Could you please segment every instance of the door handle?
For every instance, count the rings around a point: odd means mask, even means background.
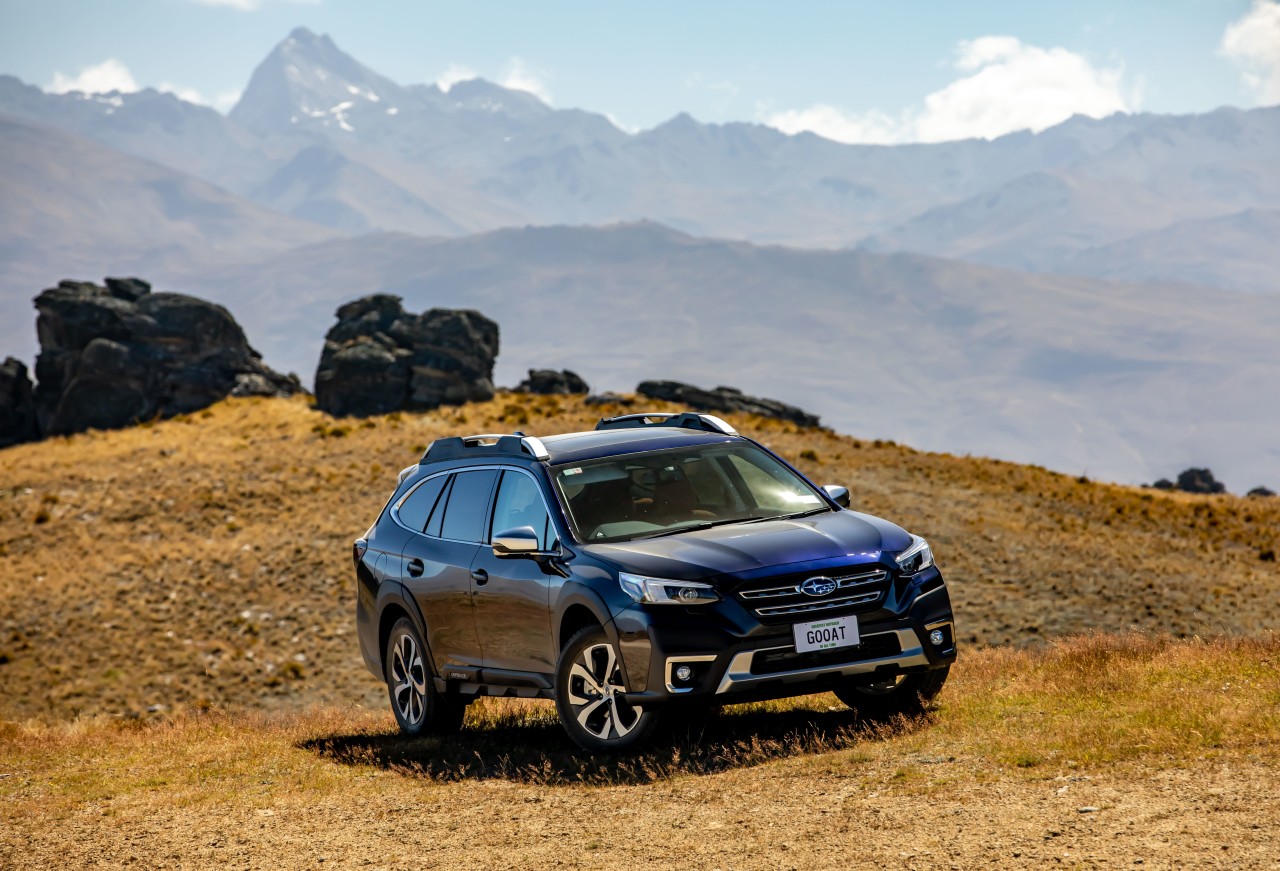
[[[415,558],[410,561],[408,565],[408,572],[410,576],[416,578],[422,576],[425,570],[425,566],[422,560]]]
[[[482,569],[471,570],[471,576],[477,585],[486,585],[489,579],[489,576],[486,570]]]

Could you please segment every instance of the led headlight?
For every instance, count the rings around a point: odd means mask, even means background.
[[[719,597],[711,586],[700,583],[652,578],[624,573],[619,573],[619,582],[622,589],[638,603],[655,604],[694,605],[718,601]]]
[[[934,557],[928,542],[919,536],[911,535],[911,545],[896,558],[897,563],[904,574],[915,574],[934,565]]]

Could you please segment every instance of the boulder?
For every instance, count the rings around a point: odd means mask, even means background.
[[[318,407],[335,416],[369,416],[403,409],[420,410],[492,399],[494,392],[492,373],[499,346],[498,324],[473,310],[432,309],[418,316],[404,311],[399,297],[381,294],[354,300],[336,311],[337,322],[328,332],[317,371],[315,387]]]
[[[514,389],[519,392],[547,395],[586,394],[590,392],[589,386],[581,377],[571,370],[529,369],[528,377]]]
[[[684,405],[694,410],[703,411],[740,412],[789,421],[807,427],[819,427],[819,417],[808,413],[797,407],[776,400],[754,397],[744,394],[736,388],[720,386],[710,390],[675,381],[644,381],[638,385],[636,392],[642,396]]]
[[[1178,490],[1189,493],[1212,494],[1225,492],[1225,485],[1217,481],[1210,470],[1206,468],[1189,468],[1178,475],[1176,486]]]
[[[290,395],[303,389],[295,376],[285,376],[268,368],[247,341],[239,325],[225,308],[205,300],[174,293],[153,293],[145,280],[108,278],[105,287],[86,282],[64,281],[36,297],[37,333],[41,348],[36,364],[35,404],[39,430],[45,436],[125,426],[138,421],[196,411],[230,395]]]
[[[36,419],[33,388],[26,365],[11,356],[0,365],[0,448],[37,439],[39,434]]]
[[[1258,486],[1248,491],[1247,496],[1255,498],[1263,498],[1276,497],[1276,492],[1264,486]]]
[[[607,392],[600,394],[594,394],[587,396],[583,401],[586,406],[612,405],[617,405],[625,407],[629,407],[634,404],[634,400],[630,397],[611,392]]]

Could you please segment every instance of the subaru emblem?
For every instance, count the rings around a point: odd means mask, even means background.
[[[799,586],[799,591],[809,596],[818,597],[828,595],[836,590],[838,585],[834,580],[826,577],[819,576],[807,579]]]

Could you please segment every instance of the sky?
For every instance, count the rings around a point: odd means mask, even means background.
[[[1046,128],[1076,113],[1100,117],[1119,111],[1186,113],[1280,103],[1280,0],[1132,0],[1125,2],[1036,0],[761,2],[750,0],[645,3],[385,0],[0,0],[0,71],[53,91],[158,88],[227,111],[257,65],[296,25],[330,35],[342,50],[399,83],[436,82],[444,86],[475,75],[533,92],[558,108],[581,108],[605,114],[626,130],[651,128],[684,111],[705,122],[748,121],[768,124],[789,133],[810,130],[848,143],[934,141]]]

